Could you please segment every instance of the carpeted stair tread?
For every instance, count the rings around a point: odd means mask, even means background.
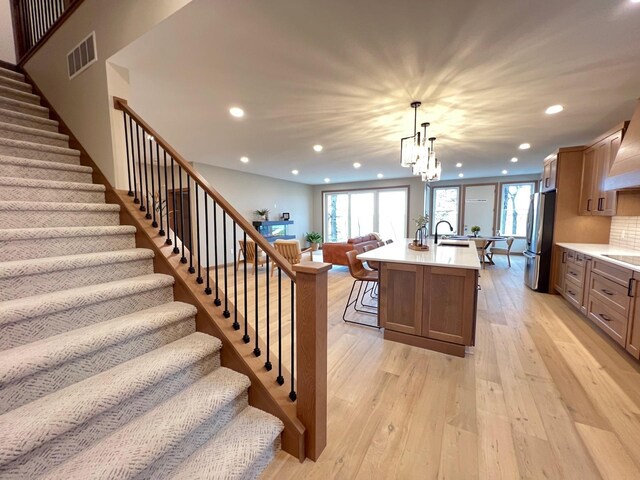
[[[0,229],[0,241],[42,239],[65,238],[88,237],[98,236],[121,235],[129,234],[132,235],[136,233],[136,227],[127,225],[120,225],[116,226],[98,226],[76,227],[61,227],[39,228],[9,229]]]
[[[0,85],[7,86],[16,90],[24,91],[30,93],[31,93],[33,89],[31,85],[23,81],[18,80],[0,75]]]
[[[80,159],[80,151],[64,147],[54,146],[41,143],[37,143],[29,141],[6,138],[0,138],[0,154],[20,158],[25,158],[60,163],[79,165]]]
[[[113,408],[117,405],[172,376],[191,365],[219,351],[222,345],[220,340],[203,333],[195,333],[77,383],[15,409],[0,416],[0,464],[5,465],[45,443],[84,423],[93,417]]]
[[[18,89],[13,88],[9,86],[0,84],[0,97],[9,98],[29,103],[36,105],[40,105],[40,96]]]
[[[35,105],[23,101],[2,97],[0,95],[0,108],[17,112],[24,113],[38,117],[45,118],[49,118],[49,109],[45,107],[39,105]]]
[[[58,122],[54,120],[47,118],[20,112],[18,112],[4,108],[0,104],[0,120],[4,123],[8,123],[16,125],[27,126],[33,128],[51,132],[58,132]]]
[[[283,424],[279,419],[267,413],[252,407],[248,407],[206,444],[199,449],[174,471],[170,478],[175,479],[193,480],[200,479],[218,479],[223,480],[257,478],[268,463],[270,456],[264,454],[270,449],[275,450],[274,445],[283,429]],[[255,464],[257,460],[263,461],[264,465]]]
[[[63,147],[68,147],[69,137],[66,135],[49,131],[0,121],[0,138],[12,138],[18,140],[24,140],[44,144],[48,142],[52,145]]]
[[[102,204],[88,203],[84,204],[72,203],[48,202],[16,201],[0,201],[0,211],[85,211],[108,212],[120,212],[120,206],[116,204]]]
[[[223,409],[231,410],[233,402],[249,388],[250,382],[246,376],[226,368],[221,367],[199,380],[182,391],[121,428],[46,474],[41,479],[95,479],[108,478],[114,480],[122,480],[134,478],[164,456],[173,454],[173,450],[182,443],[189,440],[189,434],[205,422],[215,421],[217,416],[229,417],[231,412],[222,413]],[[224,428],[224,423],[220,422],[218,430]]]
[[[11,164],[23,167],[41,168],[44,169],[61,170],[73,172],[92,173],[92,168],[87,166],[68,164],[43,160],[23,158],[19,157],[4,155],[0,155],[0,164],[4,163]]]
[[[2,302],[0,302],[0,325],[17,322],[30,319],[85,306],[89,304],[99,303],[111,298],[135,295],[143,292],[172,286],[175,280],[172,276],[161,274],[150,274],[117,281],[83,287]]]
[[[0,177],[0,186],[9,186],[35,188],[42,189],[76,190],[98,192],[106,192],[106,187],[101,184],[97,184],[77,182],[71,182],[37,179],[14,177]]]
[[[96,203],[60,202],[44,202],[16,201],[0,201],[0,229],[14,229],[26,224],[35,227],[46,228],[60,226],[86,226],[93,225],[97,226],[118,225],[120,206],[116,204]]]
[[[17,81],[24,82],[25,78],[24,74],[2,67],[0,67],[0,76],[9,78]]]

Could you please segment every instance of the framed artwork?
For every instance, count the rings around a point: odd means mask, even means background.
[[[290,214],[286,212],[284,213],[282,213],[282,220],[288,221],[290,218]]]

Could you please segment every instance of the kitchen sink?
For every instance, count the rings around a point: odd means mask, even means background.
[[[468,241],[456,240],[442,240],[436,245],[441,246],[456,247],[465,248],[469,248],[469,245],[470,246]]]

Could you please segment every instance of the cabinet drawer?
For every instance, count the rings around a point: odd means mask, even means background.
[[[629,281],[632,277],[633,273],[631,270],[616,265],[599,259],[594,259],[592,265],[592,271],[606,278],[622,285],[628,287]]]
[[[628,295],[627,288],[596,273],[592,272],[589,288],[589,295],[594,297],[597,301],[602,303],[613,309],[626,318],[628,318],[631,301],[631,299]]]
[[[582,304],[582,286],[578,285],[573,281],[572,277],[567,276],[565,284],[565,293],[564,297],[572,304],[577,308],[580,309]]]
[[[576,252],[575,258],[575,262],[577,265],[584,266],[586,260],[586,256],[584,254]]]
[[[626,317],[620,314],[612,308],[597,299],[589,296],[588,317],[617,342],[624,347],[626,342],[626,334],[628,321]]]
[[[575,282],[579,286],[583,285],[584,277],[584,267],[578,265],[573,263],[567,265],[566,270],[566,277],[571,280]]]
[[[576,252],[571,250],[567,250],[566,253],[566,258],[567,262],[574,263],[575,263],[576,253]]]

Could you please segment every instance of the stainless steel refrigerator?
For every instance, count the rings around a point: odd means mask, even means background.
[[[549,287],[552,252],[556,191],[544,193],[535,193],[531,197],[527,222],[526,247],[523,253],[525,257],[524,282],[527,286],[535,291],[548,292]]]

